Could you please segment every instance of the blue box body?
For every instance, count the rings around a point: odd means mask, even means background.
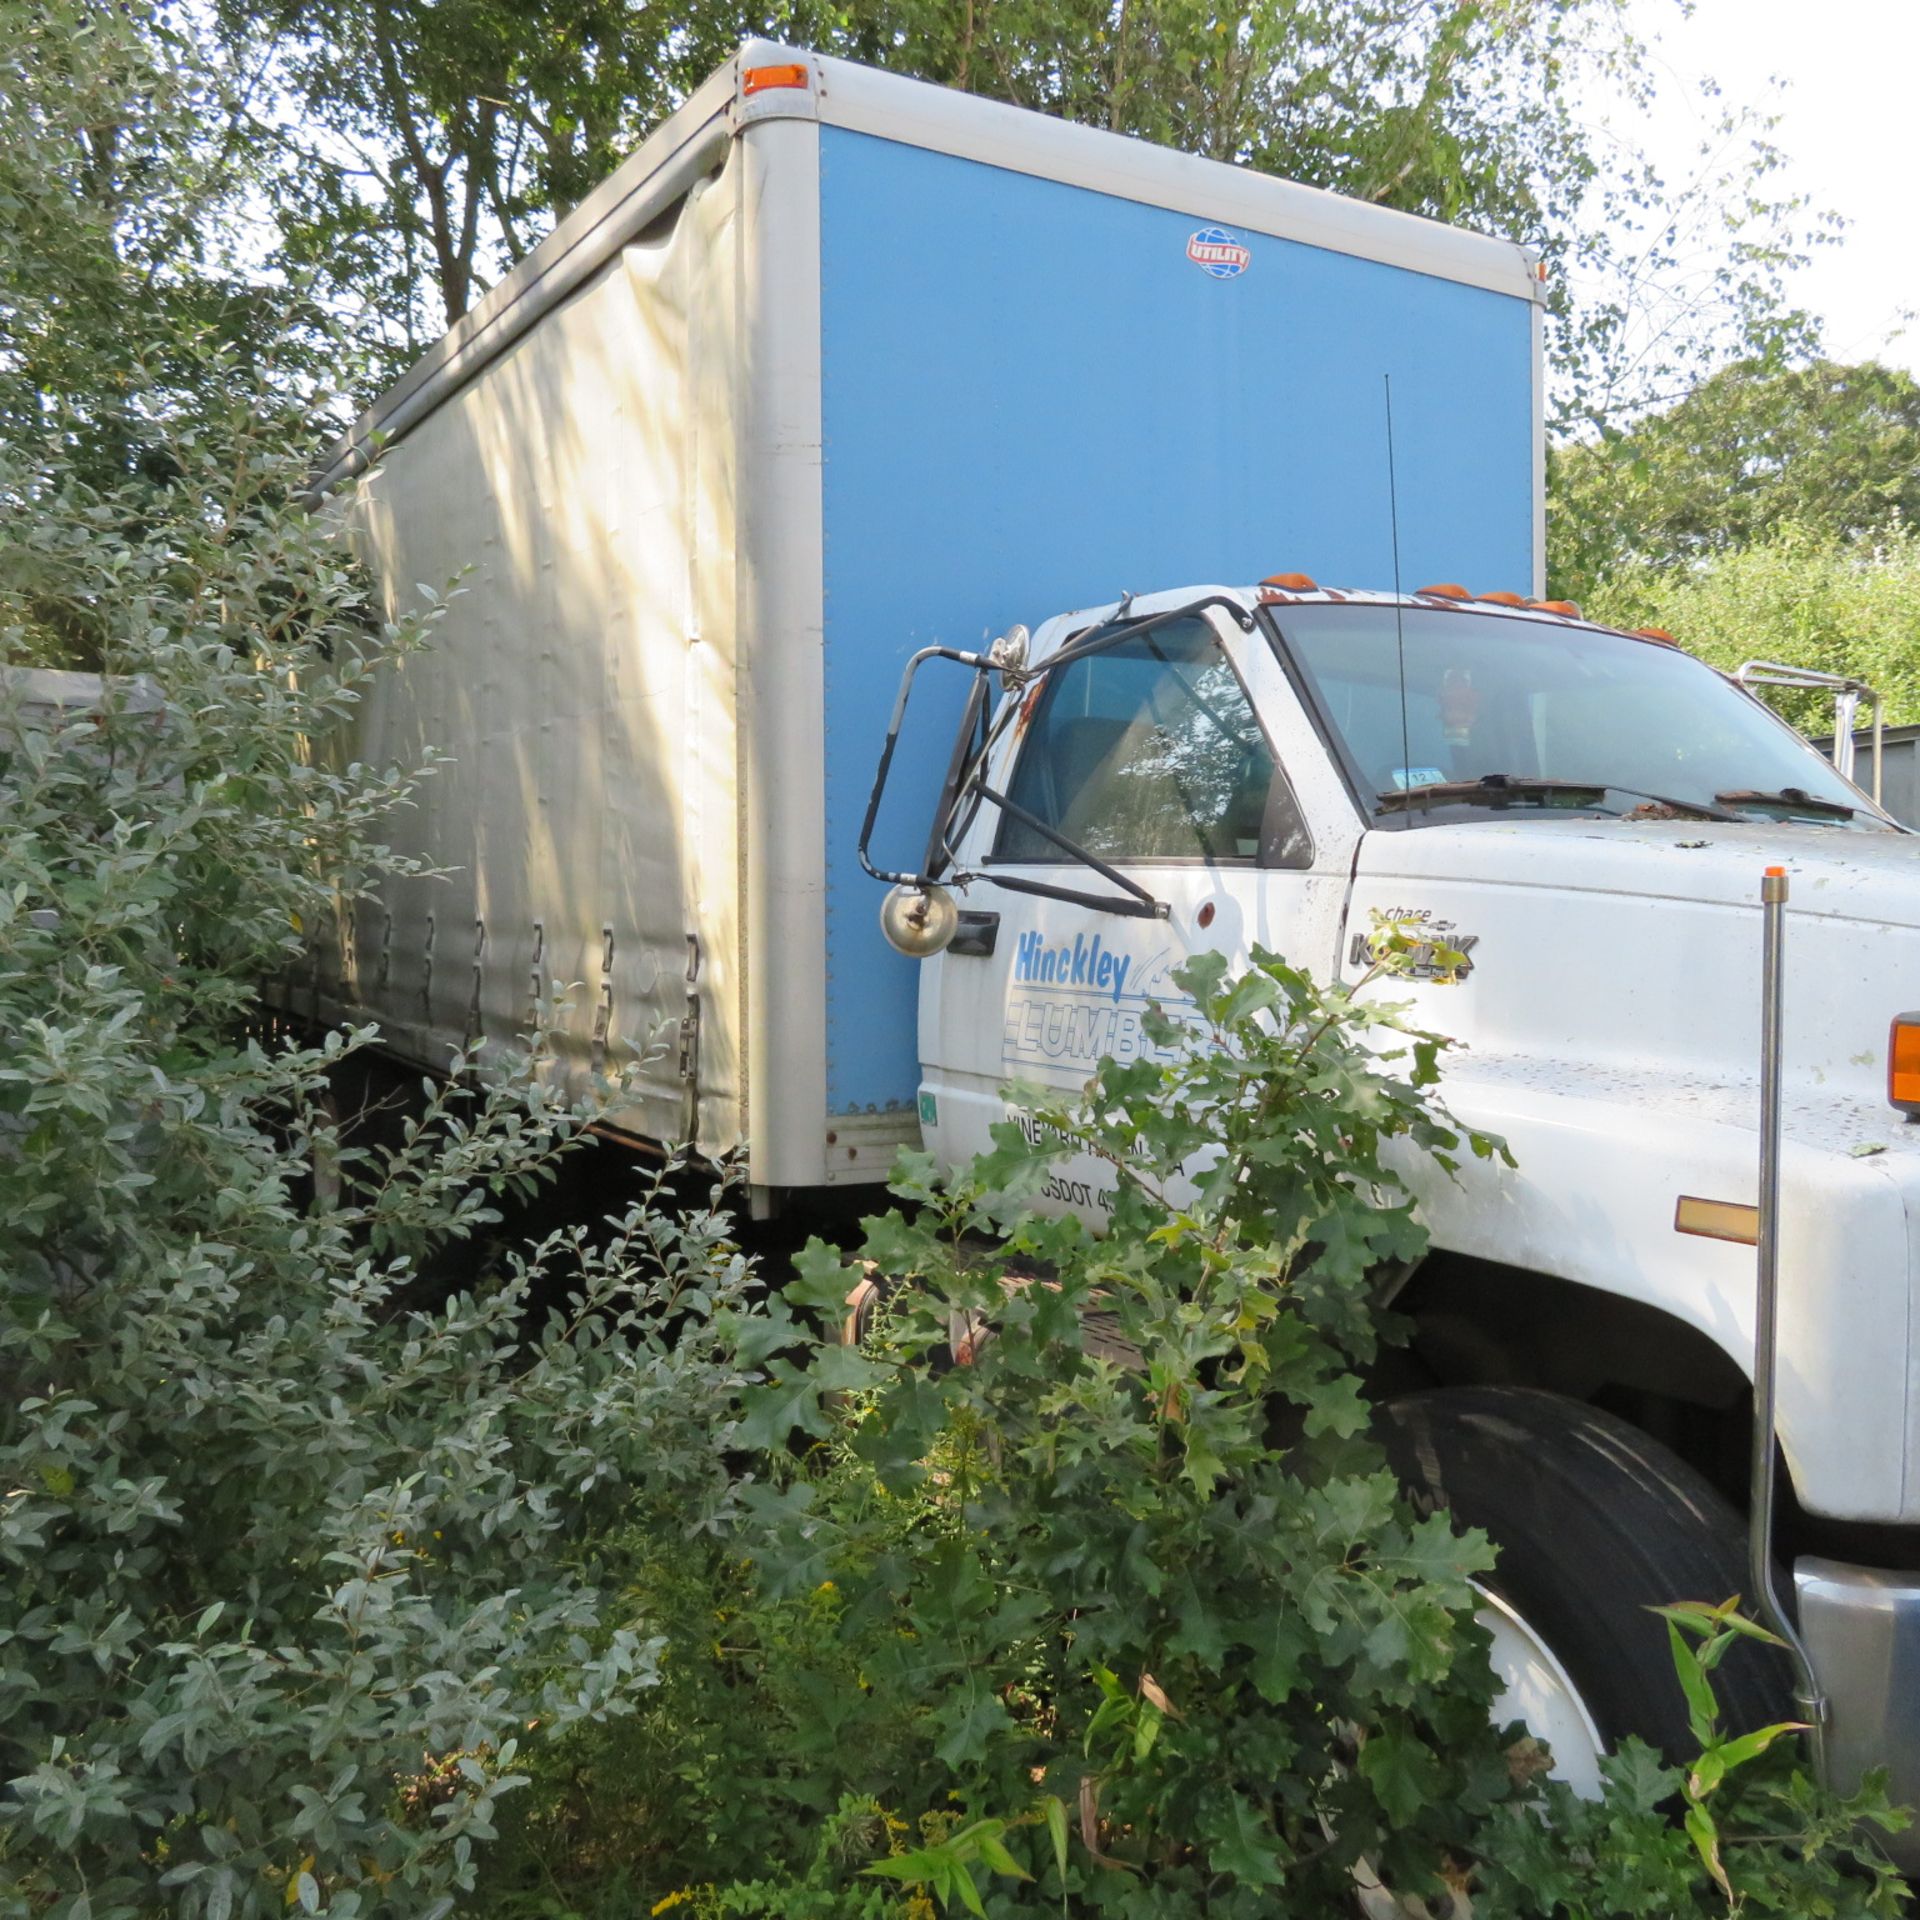
[[[1249,583],[1275,571],[1304,571],[1323,584],[1382,589],[1394,584],[1383,375],[1391,375],[1402,581],[1531,591],[1537,533],[1532,311],[1526,300],[1331,251],[1236,230],[1247,263],[1224,278],[1188,255],[1198,218],[844,129],[820,127],[828,1106],[832,1115],[910,1108],[917,1086],[916,965],[888,949],[876,925],[881,890],[859,870],[855,845],[891,703],[908,654],[933,641],[970,648],[1015,623],[1187,583]],[[891,780],[875,848],[882,864],[917,867],[965,676],[934,669]]]

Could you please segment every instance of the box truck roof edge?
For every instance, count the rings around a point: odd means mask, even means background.
[[[1232,221],[1251,231],[1536,301],[1545,299],[1535,256],[1527,247],[1252,170],[774,42],[749,41],[707,80],[358,419],[328,454],[314,487],[321,494],[363,469],[376,436],[391,441],[518,338],[723,157],[727,143],[757,121],[774,118],[804,118],[1198,217]],[[810,83],[743,92],[746,74],[803,67]]]

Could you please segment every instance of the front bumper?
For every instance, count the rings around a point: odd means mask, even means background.
[[[1920,1574],[1887,1572],[1806,1556],[1794,1565],[1800,1631],[1831,1712],[1826,1731],[1826,1770],[1831,1785],[1850,1792],[1869,1768],[1887,1768],[1889,1798],[1897,1805],[1920,1806]],[[1876,1836],[1906,1872],[1920,1874],[1920,1823],[1899,1834]]]

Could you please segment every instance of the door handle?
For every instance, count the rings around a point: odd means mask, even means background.
[[[996,912],[962,910],[959,915],[958,928],[947,949],[950,954],[974,957],[990,957],[995,951],[1000,915]]]

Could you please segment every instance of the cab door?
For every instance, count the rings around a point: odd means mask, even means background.
[[[1171,975],[1191,954],[1216,949],[1239,965],[1257,943],[1326,978],[1334,972],[1361,818],[1263,633],[1245,631],[1229,607],[1151,612],[1123,637],[1043,676],[988,778],[1014,807],[979,809],[961,863],[983,876],[964,891],[962,935],[923,975],[920,1023],[922,1127],[933,1150],[949,1163],[989,1145],[988,1126],[1008,1113],[1002,1089],[1015,1080],[1076,1091],[1106,1055],[1126,1062],[1150,1047],[1141,1020],[1150,1000],[1174,1010],[1185,1000]],[[1153,913],[1060,842],[1095,856],[1156,904]],[[1108,897],[1113,907],[1077,903],[1032,888]],[[1070,1191],[1057,1197],[1076,1206],[1098,1198]],[[1062,631],[1056,650],[1074,646],[1075,634]]]

